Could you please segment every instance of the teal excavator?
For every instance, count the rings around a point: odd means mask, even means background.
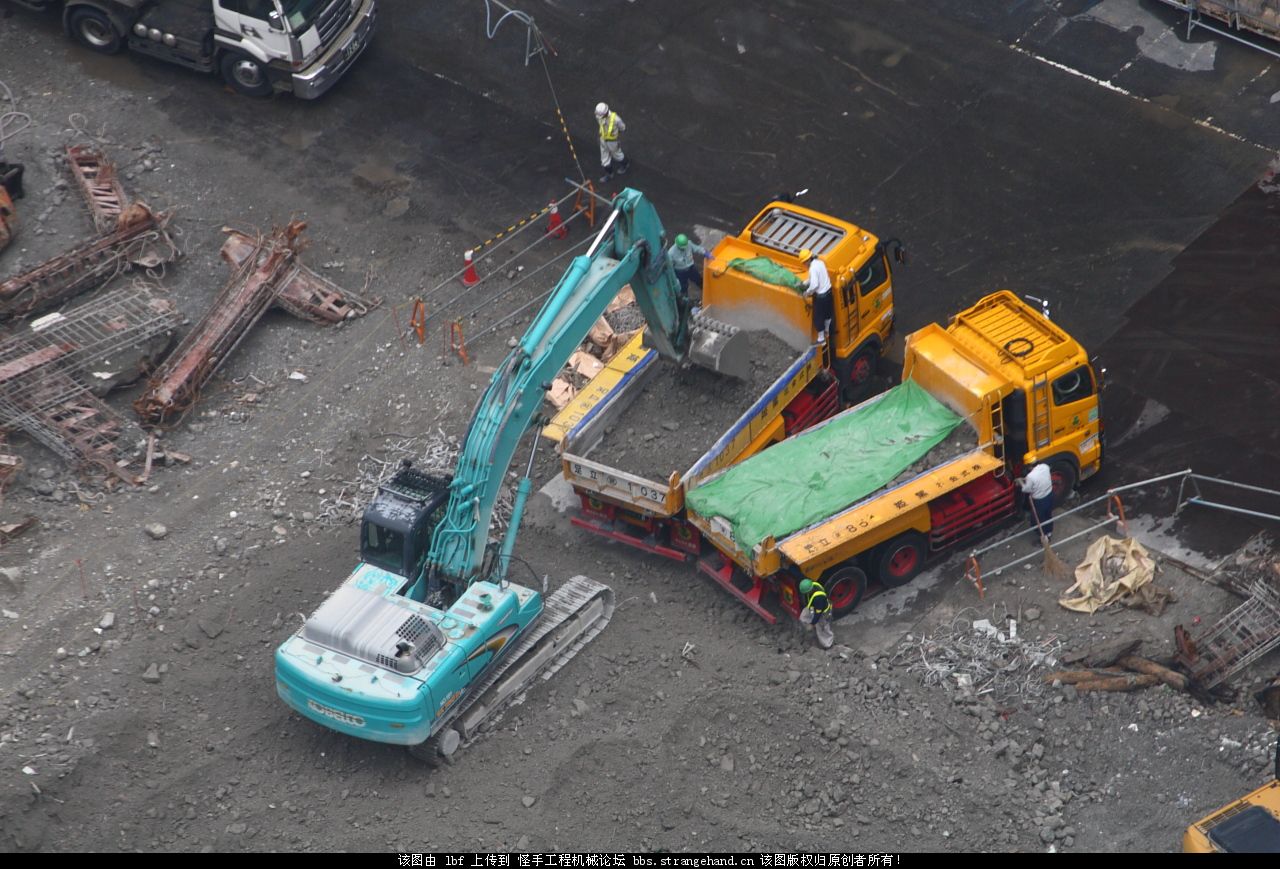
[[[615,607],[612,590],[583,576],[572,577],[553,593],[512,583],[507,576],[522,515],[531,491],[538,415],[551,382],[614,297],[629,283],[649,326],[647,340],[662,355],[734,374],[747,336],[726,325],[696,319],[668,261],[665,234],[654,208],[639,192],[626,188],[613,200],[613,210],[585,255],[576,257],[521,340],[495,372],[474,412],[452,477],[426,473],[407,465],[381,486],[361,521],[361,560],[353,572],[275,652],[277,693],[294,710],[322,725],[360,738],[415,747],[415,753],[446,757],[474,736],[481,723],[541,675],[546,679],[607,624]],[[489,542],[491,520],[505,475],[525,434],[533,432],[527,471],[517,485],[509,527],[500,543]]]

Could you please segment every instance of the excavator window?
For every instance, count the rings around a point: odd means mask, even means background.
[[[856,274],[854,279],[859,286],[861,295],[867,295],[882,286],[887,279],[888,275],[887,267],[883,255],[877,251]]]
[[[404,536],[401,532],[380,526],[367,520],[364,524],[362,547],[362,560],[388,571],[401,575],[405,574],[404,555]]]

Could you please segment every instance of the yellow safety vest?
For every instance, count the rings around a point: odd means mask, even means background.
[[[615,141],[619,138],[616,128],[616,124],[618,117],[616,113],[611,111],[606,118],[602,118],[598,119],[599,133],[601,139],[605,141]]]
[[[814,583],[817,587],[810,595],[805,605],[816,614],[821,614],[827,611],[830,607],[829,600],[825,591],[820,584]],[[821,608],[815,603],[820,595],[822,599]]]

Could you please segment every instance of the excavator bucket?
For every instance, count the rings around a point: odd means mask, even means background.
[[[751,370],[750,337],[737,327],[721,322],[699,311],[693,318],[690,341],[689,357],[692,362],[727,376],[745,380],[749,378]]]

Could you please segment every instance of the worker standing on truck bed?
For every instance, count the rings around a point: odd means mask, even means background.
[[[691,244],[687,234],[679,233],[668,250],[668,254],[671,265],[679,282],[682,296],[688,298],[688,287],[691,282],[695,284],[701,294],[702,284],[702,275],[695,265],[695,254],[705,258],[710,256],[709,251],[699,244]]]
[[[1026,476],[1017,481],[1022,490],[1029,497],[1031,513],[1031,527],[1038,527],[1045,538],[1051,540],[1053,529],[1052,517],[1054,505],[1052,476],[1048,465],[1042,462],[1035,465]]]
[[[800,261],[808,265],[808,272],[804,294],[806,298],[813,299],[813,327],[817,334],[817,343],[823,343],[826,339],[826,331],[833,314],[833,300],[831,294],[832,284],[825,263],[809,249],[802,249],[799,254]]]
[[[627,160],[620,145],[620,136],[626,129],[624,122],[616,112],[611,111],[606,103],[600,101],[595,109],[599,132],[601,164],[605,172],[599,179],[602,183],[610,181],[616,169],[617,175],[625,174],[627,170]]]

